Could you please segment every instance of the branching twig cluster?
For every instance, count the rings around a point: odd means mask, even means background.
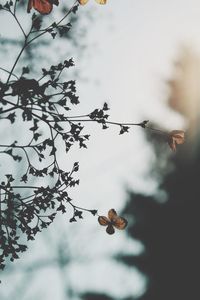
[[[0,155],[8,156],[18,163],[24,163],[25,169],[21,167],[17,177],[12,174],[2,174],[3,180],[0,185],[0,268],[4,269],[6,256],[12,261],[19,257],[18,253],[26,250],[27,246],[20,242],[21,233],[25,234],[28,240],[32,240],[37,233],[51,224],[59,211],[65,214],[67,205],[72,206],[73,212],[70,223],[82,217],[83,211],[87,211],[96,216],[97,211],[79,207],[73,204],[72,200],[68,194],[68,189],[79,184],[79,180],[74,177],[74,173],[78,171],[79,165],[75,163],[70,171],[63,170],[59,164],[57,152],[62,143],[67,153],[76,142],[80,148],[86,148],[89,135],[84,133],[84,124],[88,122],[99,123],[104,130],[111,126],[118,126],[120,135],[127,132],[131,126],[138,126],[146,129],[148,121],[137,123],[121,123],[110,121],[107,113],[109,109],[106,102],[102,108],[83,115],[75,116],[69,115],[69,111],[80,102],[76,94],[76,86],[74,80],[65,81],[63,75],[74,63],[72,58],[56,65],[52,65],[47,69],[42,68],[40,77],[36,78],[31,74],[28,67],[22,67],[21,74],[16,74],[15,70],[26,48],[45,34],[50,34],[54,39],[59,33],[60,37],[72,27],[69,23],[62,25],[68,15],[76,12],[78,7],[76,2],[61,20],[42,29],[41,18],[33,14],[29,31],[24,30],[17,16],[17,5],[19,0],[6,2],[4,6],[0,4],[0,9],[12,15],[24,37],[24,42],[10,71],[2,67],[1,71],[8,75],[6,80],[0,80],[0,120],[9,120],[11,127],[20,121],[24,123],[22,135],[29,136],[29,141],[25,143],[14,140],[10,143],[0,143]],[[32,185],[33,178],[36,182],[39,177],[40,185]],[[36,155],[39,163],[34,163]],[[41,178],[45,179],[41,186]]]

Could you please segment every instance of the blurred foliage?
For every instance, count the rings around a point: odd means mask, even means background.
[[[112,300],[112,298],[104,294],[98,293],[100,294],[94,293],[86,293],[82,295],[81,299],[86,300]]]
[[[163,178],[159,189],[165,197],[149,196],[132,192],[129,193],[128,202],[124,210],[124,214],[133,219],[133,223],[129,226],[127,230],[130,237],[141,241],[145,248],[144,252],[137,256],[124,256],[122,259],[126,265],[135,267],[147,277],[148,284],[145,294],[138,298],[141,300],[196,299],[200,299],[199,282],[199,267],[200,239],[199,234],[200,220],[199,216],[200,206],[199,198],[200,194],[199,178],[200,172],[200,151],[197,151],[198,155],[192,158],[187,156],[188,146],[187,144],[178,155],[171,159],[174,167],[170,172],[164,174],[160,173],[159,176]],[[159,158],[159,151],[156,156]]]

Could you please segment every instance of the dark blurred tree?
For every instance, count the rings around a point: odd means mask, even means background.
[[[111,300],[114,299],[106,295],[101,293],[97,294],[98,293],[94,293],[90,292],[92,293],[86,293],[82,295],[82,299],[85,300]]]
[[[170,88],[169,105],[172,109],[182,114],[187,120],[188,128],[187,135],[187,143],[180,149],[176,155],[163,164],[166,160],[165,151],[161,148],[158,140],[155,141],[155,146],[157,161],[153,172],[160,184],[158,193],[154,196],[149,196],[132,192],[129,193],[128,202],[124,212],[131,218],[133,218],[133,223],[128,228],[128,232],[129,236],[142,242],[145,251],[136,257],[132,256],[123,257],[124,262],[130,266],[135,266],[146,276],[148,284],[145,293],[137,299],[144,300],[177,300],[200,299],[199,278],[200,261],[199,257],[200,249],[200,239],[199,235],[200,221],[199,215],[200,209],[200,187],[199,183],[200,167],[200,146],[199,142],[200,138],[199,129],[199,102],[200,98],[199,87],[199,74],[200,68],[199,57],[189,48],[183,48],[178,60],[175,65],[175,70],[173,78],[168,83]]]
[[[199,235],[200,220],[199,215],[200,207],[200,203],[199,199],[200,195],[199,179],[200,169],[200,155],[193,161],[188,162],[177,158],[174,162],[176,167],[174,171],[166,176],[161,187],[167,194],[167,201],[164,203],[160,203],[153,197],[140,194],[130,193],[128,203],[124,211],[129,217],[134,216],[134,223],[128,229],[128,233],[132,238],[136,238],[143,243],[146,250],[137,257],[131,256],[123,258],[125,263],[131,266],[136,266],[141,272],[147,276],[148,282],[147,290],[143,296],[138,299],[142,300],[195,299],[200,299],[199,280],[199,258],[200,248],[199,244],[200,240]]]

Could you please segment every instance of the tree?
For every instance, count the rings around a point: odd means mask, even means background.
[[[166,166],[162,167],[165,154],[156,138],[154,146],[158,159],[154,172],[159,179],[160,183],[158,190],[158,194],[150,196],[129,191],[127,204],[124,211],[127,216],[133,216],[133,223],[128,228],[128,233],[130,237],[138,240],[144,245],[144,252],[137,256],[131,256],[122,257],[123,262],[130,266],[135,266],[147,279],[147,286],[146,290],[142,296],[138,298],[139,300],[196,299],[200,298],[199,283],[199,259],[200,243],[199,232],[200,220],[199,215],[200,205],[199,198],[200,194],[199,183],[200,164],[199,137],[199,116],[196,106],[199,101],[199,88],[198,77],[200,68],[199,59],[190,49],[184,49],[176,67],[176,76],[169,82],[171,90],[169,101],[169,105],[174,109],[184,115],[188,122],[188,132],[190,135],[186,143],[180,150],[178,155],[165,159],[170,167],[167,172]]]

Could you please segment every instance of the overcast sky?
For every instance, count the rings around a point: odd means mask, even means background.
[[[87,47],[83,58],[78,51],[74,56],[77,74],[80,72],[81,79],[77,77],[77,86],[81,104],[77,111],[87,113],[102,105],[106,100],[110,107],[110,120],[124,122],[138,122],[148,119],[161,125],[167,129],[179,129],[184,127],[184,120],[166,107],[168,92],[166,81],[173,75],[173,63],[177,58],[183,45],[191,47],[198,52],[200,43],[200,4],[198,0],[108,0],[108,4],[104,6],[97,5],[94,0],[90,0],[87,6],[80,7],[79,16],[86,10],[93,14],[93,20],[87,28]],[[148,194],[154,192],[157,185],[151,177],[149,171],[156,158],[149,144],[145,141],[145,137],[141,128],[134,128],[128,133],[120,137],[118,128],[113,128],[103,131],[97,125],[87,124],[84,131],[91,134],[87,150],[75,148],[67,157],[60,157],[62,165],[68,167],[74,161],[80,161],[80,186],[71,193],[76,204],[85,207],[98,209],[100,214],[106,214],[111,207],[119,211],[125,206],[127,187],[135,191],[143,191]],[[89,216],[75,224],[69,224],[66,215],[55,221],[49,229],[38,236],[35,242],[29,244],[29,249],[24,259],[15,264],[17,270],[33,261],[50,259],[56,255],[57,248],[60,238],[66,242],[66,254],[70,253],[68,243],[72,254],[72,260],[64,272],[67,279],[74,288],[82,291],[86,288],[93,290],[106,291],[115,297],[126,296],[141,293],[145,282],[135,269],[130,270],[111,260],[111,254],[124,251],[137,253],[143,249],[139,243],[129,241],[124,232],[120,232],[113,236],[108,236],[98,224],[95,217]],[[62,274],[54,267],[42,269],[32,280],[32,292],[39,290],[37,298],[63,300],[64,296],[60,287]],[[3,282],[1,294],[7,294],[10,283]],[[62,42],[62,49],[63,55],[67,50]],[[22,299],[31,300],[29,293]],[[0,25],[5,22],[5,18],[1,18]],[[51,289],[51,284],[55,279],[55,286]],[[11,280],[16,280],[15,273]],[[16,33],[12,30],[11,35]]]

